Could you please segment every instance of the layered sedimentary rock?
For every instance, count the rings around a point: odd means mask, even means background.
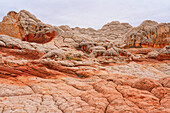
[[[163,49],[159,50],[155,50],[148,53],[148,57],[151,58],[159,59],[162,60],[166,59],[170,59],[170,46],[168,45],[169,46],[165,46]]]
[[[26,10],[22,10],[18,13],[17,13],[14,11],[9,12],[7,15],[7,16],[4,17],[2,22],[0,22],[0,34],[3,34],[18,38],[25,41],[41,43],[45,43],[50,41],[58,35],[57,28],[50,25],[46,24],[43,23],[39,20],[33,15],[27,11]]]
[[[15,112],[32,113],[41,113],[45,112],[56,113],[115,113],[169,113],[170,111],[170,49],[169,45],[158,47],[132,48],[122,49],[127,44],[122,45],[125,39],[125,35],[132,27],[128,24],[117,22],[112,22],[105,25],[100,30],[77,28],[71,28],[66,25],[55,27],[44,24],[29,12],[23,10],[18,13],[10,12],[7,17],[4,17],[4,23],[2,21],[0,27],[1,31],[0,40],[0,112],[5,113]],[[50,29],[43,28],[35,33],[42,33],[42,35],[31,35],[36,32],[33,26],[32,28],[33,23],[37,26],[45,26]],[[149,26],[158,25],[156,22],[146,21],[142,24]],[[47,35],[43,30],[49,33],[52,28],[58,35]],[[7,22],[13,22],[7,27]],[[167,44],[167,39],[163,41]]]
[[[142,47],[147,48],[145,47],[161,48],[166,47],[164,46],[169,45],[170,41],[169,36],[170,38],[170,27],[168,23],[162,23],[158,24],[158,23],[154,21],[147,20],[145,21],[139,26],[134,28],[127,33],[125,43],[128,45],[124,46],[128,48],[131,47]]]
[[[75,32],[77,32],[81,34],[84,34],[91,37],[95,39],[96,38],[105,38],[109,40],[114,40],[119,38],[123,38],[123,35],[129,31],[132,27],[132,26],[127,23],[121,23],[118,21],[113,21],[111,22],[106,24],[100,29],[96,30],[92,28],[86,28],[88,29],[82,28],[77,27],[72,29]]]

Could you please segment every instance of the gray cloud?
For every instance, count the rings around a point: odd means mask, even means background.
[[[59,25],[68,25],[72,27],[77,27],[75,26],[84,27],[92,27],[97,29],[102,27],[102,26],[108,22],[112,21],[117,20],[121,22],[127,22],[134,26],[136,26],[140,24],[143,20],[149,19],[154,20],[160,22],[170,22],[170,13],[169,15],[170,7],[170,0],[32,0],[34,1],[26,0],[1,0],[0,3],[0,21],[5,16],[8,11],[14,10],[18,12],[22,9],[25,9],[29,11],[35,15],[41,20],[46,23],[58,26]]]

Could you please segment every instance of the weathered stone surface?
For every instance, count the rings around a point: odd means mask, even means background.
[[[43,23],[39,20],[33,15],[27,11],[26,10],[22,10],[18,13],[17,13],[13,11],[10,12],[4,17],[2,22],[0,22],[0,34],[3,34],[18,38],[25,41],[41,43],[45,43],[50,41],[58,35],[57,28],[50,25],[45,24]]]
[[[159,50],[155,50],[148,53],[148,57],[151,58],[157,59],[160,60],[167,60],[165,59],[169,60],[170,58],[170,46],[168,45],[167,47],[166,45],[163,49]]]
[[[165,77],[159,80],[160,83],[165,87],[166,87],[170,88],[170,77],[168,76],[169,77]]]
[[[161,87],[161,84],[155,80],[147,78],[143,78],[138,80],[131,86],[138,89],[150,91],[154,88],[159,87]]]
[[[140,26],[134,28],[127,33],[126,38],[128,39],[125,39],[125,43],[127,44],[126,46],[127,48],[132,47],[140,47],[147,48],[145,47],[161,48],[166,47],[164,46],[169,45],[170,29],[169,25],[167,23],[163,23],[159,24],[156,22],[148,20],[144,21]]]
[[[127,99],[119,98],[116,99],[110,103],[108,107],[107,108],[107,113],[122,113],[120,112],[124,113],[128,112],[127,113],[129,112],[134,113],[139,113],[137,112],[141,113],[145,113],[145,111],[140,109],[141,108],[137,108],[139,107],[137,106],[132,102]]]
[[[170,93],[170,88],[165,88],[166,92],[167,93],[163,95],[165,96],[160,100],[161,105],[164,107],[169,109],[170,107],[170,97],[169,99]],[[161,93],[162,93],[162,92],[161,91]]]
[[[84,40],[94,40],[99,43],[100,42],[104,42],[104,43],[108,42],[112,42],[112,44],[117,45],[119,45],[123,43],[123,38],[126,33],[133,27],[127,23],[121,23],[118,21],[113,21],[111,22],[106,24],[100,29],[96,30],[92,28],[86,28],[88,29],[82,28],[78,28],[80,27],[71,28],[73,29],[69,31],[71,31],[75,34],[80,36],[81,37],[88,37],[88,38]]]
[[[160,50],[158,56],[157,54],[156,59],[161,60],[167,60],[165,59],[170,60],[170,45],[169,45],[167,46],[166,46],[162,49]]]
[[[167,93],[166,89],[163,87],[155,87],[157,88],[153,88],[151,92],[153,94],[158,98],[160,99],[164,98],[164,97]]]
[[[26,11],[23,10],[18,13],[12,12],[9,13],[0,24],[4,23],[0,33],[4,34],[0,36],[0,112],[5,113],[15,112],[32,113],[41,113],[45,112],[56,113],[114,113],[112,112],[119,113],[170,113],[170,86],[169,78],[170,74],[169,47],[168,45],[162,49],[163,48],[136,48],[122,49],[126,45],[122,45],[124,35],[132,28],[129,24],[117,22],[112,22],[105,25],[101,29],[97,30],[90,28],[86,29],[82,28],[71,28],[66,25],[55,27],[45,24],[44,24],[33,15]],[[147,26],[151,27],[157,25],[157,22],[149,21],[145,21],[140,25],[144,27]],[[57,32],[57,37],[54,39],[55,33],[53,35],[53,27],[55,32]],[[15,29],[10,32],[8,30],[10,29]],[[13,23],[8,26],[7,23]],[[157,54],[153,54],[156,50]],[[37,34],[33,36],[34,32]],[[19,34],[14,34],[19,32]]]
[[[164,109],[160,108],[163,106],[160,106],[159,101],[159,99],[155,97],[150,93],[148,91],[144,91],[132,88],[129,86],[118,86],[117,90],[118,88],[118,92],[119,91],[121,92],[123,96],[135,104],[141,109],[142,109],[146,112],[150,113],[159,112],[165,112]],[[168,110],[165,111],[168,112]]]
[[[150,58],[156,58],[159,54],[159,52],[155,50],[150,52],[149,51],[148,56]]]
[[[79,112],[84,113],[88,112],[91,113],[95,112],[98,113],[127,112],[139,112],[143,113],[148,112],[154,113],[155,112],[163,112],[168,113],[169,107],[169,94],[168,89],[164,88],[164,85],[160,87],[160,83],[148,78],[145,85],[138,81],[144,81],[139,77],[145,77],[154,76],[160,79],[159,75],[152,74],[156,72],[161,72],[157,69],[152,67],[152,65],[141,64],[134,63],[118,65],[118,64],[111,65],[107,65],[107,67],[102,67],[97,64],[85,65],[87,66],[81,65],[77,67],[72,66],[70,67],[61,66],[58,61],[46,59],[44,56],[43,59],[29,60],[25,60],[28,62],[17,62],[18,57],[15,57],[15,54],[11,55],[6,51],[13,50],[5,46],[7,48],[0,49],[2,62],[0,68],[1,86],[0,107],[3,111],[8,112],[30,112],[30,108],[32,112],[64,112],[68,113],[73,112]],[[162,84],[166,84],[167,78],[164,78],[159,80]],[[166,65],[162,65],[164,68],[158,68],[165,71],[165,68],[169,69]],[[44,55],[51,56],[56,52],[55,51]],[[132,88],[133,85],[139,83],[136,88]],[[70,61],[67,63],[71,64],[70,59],[62,59]],[[41,46],[43,49],[43,45],[35,44]],[[59,54],[57,50],[55,55]],[[23,41],[19,44],[23,45]],[[14,56],[10,58],[6,56]],[[161,64],[159,62],[159,67],[161,67]],[[154,63],[153,66],[157,67]],[[147,91],[148,89],[151,93]],[[145,86],[149,85],[148,87]]]

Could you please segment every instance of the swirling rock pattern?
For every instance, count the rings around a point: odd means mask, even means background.
[[[164,23],[158,24],[158,23],[154,21],[147,20],[145,21],[139,26],[134,28],[127,33],[125,43],[128,44],[124,47],[128,48],[133,47],[142,47],[144,48],[149,47],[158,48],[162,48],[168,45],[169,45],[170,41],[169,36],[170,38],[170,27],[168,23]]]

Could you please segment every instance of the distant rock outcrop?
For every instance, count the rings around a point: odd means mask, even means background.
[[[45,43],[50,41],[58,35],[57,28],[53,26],[46,24],[43,23],[39,20],[33,15],[27,11],[26,10],[22,10],[18,13],[17,13],[14,11],[9,12],[7,15],[7,16],[4,17],[2,22],[0,22],[0,34],[3,34],[18,38],[25,41],[41,43]]]
[[[40,43],[45,43],[49,42],[57,36],[61,39],[62,39],[63,43],[69,43],[72,45],[78,44],[87,40],[93,42],[93,41],[102,43],[109,42],[110,42],[115,45],[118,45],[123,42],[123,38],[126,33],[131,29],[132,29],[132,26],[127,23],[121,23],[118,21],[113,21],[104,25],[101,29],[97,30],[96,30],[92,28],[86,28],[88,29],[76,27],[77,28],[71,28],[67,25],[63,25],[58,27],[45,24],[38,19],[32,14],[26,10],[22,10],[18,13],[14,11],[11,11],[4,17],[2,22],[0,22],[0,34],[8,35],[13,37],[18,38],[24,41]]]
[[[158,48],[162,48],[169,44],[170,42],[170,27],[168,23],[162,23],[158,24],[157,22],[149,20],[147,20],[143,22],[142,23],[140,26],[134,28],[130,31],[127,33],[125,41],[126,45],[125,47],[127,48],[134,47],[142,47],[144,48],[149,47]]]
[[[125,34],[131,29],[132,29],[132,26],[130,24],[126,23],[121,23],[118,21],[113,21],[111,22],[106,24],[100,29],[96,30],[92,28],[86,28],[88,29],[83,28],[75,27],[77,28],[72,28],[73,32],[80,34],[82,34],[88,37],[90,37],[94,40],[100,41],[101,42],[103,40],[111,42],[114,44],[116,44],[121,43]]]

